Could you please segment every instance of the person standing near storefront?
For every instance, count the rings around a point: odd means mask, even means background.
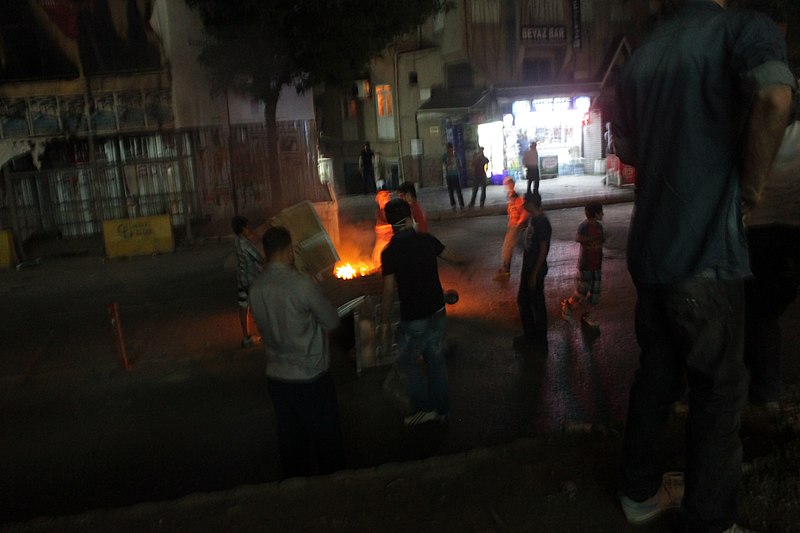
[[[486,173],[489,160],[484,154],[484,147],[479,146],[471,161],[472,178],[473,182],[472,187],[472,195],[468,207],[473,208],[475,204],[479,188],[481,192],[479,207],[483,208],[485,203],[487,179]]]
[[[527,192],[529,193],[533,192],[538,193],[540,179],[539,166],[539,156],[536,141],[530,141],[529,149],[524,152],[522,162],[526,170],[527,186]]]
[[[621,160],[637,169],[637,189],[627,248],[628,268],[637,291],[635,324],[641,362],[632,384],[622,454],[622,507],[628,523],[646,524],[663,512],[680,507],[687,532],[743,531],[735,523],[741,467],[740,412],[747,395],[747,375],[743,362],[744,312],[744,279],[751,274],[742,217],[759,201],[760,190],[772,164],[788,120],[792,91],[797,85],[786,63],[786,48],[775,23],[765,16],[742,10],[726,10],[726,0],[691,0],[649,36],[621,69],[616,91],[619,108],[613,120],[614,145]],[[658,453],[672,403],[682,394],[685,383],[688,387],[689,409],[686,430],[686,476],[664,473],[667,459]]]
[[[446,146],[446,152],[442,157],[442,166],[443,172],[447,186],[451,208],[454,212],[456,208],[454,193],[457,196],[459,208],[463,211],[464,205],[460,181],[460,164],[456,155],[453,143],[448,142]]]

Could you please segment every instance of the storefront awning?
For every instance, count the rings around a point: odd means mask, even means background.
[[[417,119],[422,120],[438,118],[455,114],[462,114],[477,111],[485,111],[489,101],[489,91],[481,88],[466,88],[462,89],[451,89],[433,90],[431,97],[420,106],[417,111]]]

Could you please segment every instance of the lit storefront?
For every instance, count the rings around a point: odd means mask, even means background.
[[[498,183],[505,174],[518,179],[525,177],[521,163],[522,155],[532,141],[536,141],[540,160],[540,166],[543,177],[561,174],[582,174],[589,171],[601,150],[602,128],[599,113],[592,110],[593,97],[597,88],[588,87],[583,90],[566,92],[554,96],[543,94],[539,88],[518,88],[498,91],[498,102],[501,113],[501,120],[478,125],[478,141],[483,146],[490,161],[491,174],[501,176],[493,180]]]

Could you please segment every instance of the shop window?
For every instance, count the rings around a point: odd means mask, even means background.
[[[446,76],[448,88],[468,88],[473,86],[473,73],[471,65],[468,63],[459,63],[459,64],[446,65]]]
[[[550,68],[550,61],[546,59],[525,59],[522,66],[523,81],[527,83],[539,83],[548,81],[551,79]]]

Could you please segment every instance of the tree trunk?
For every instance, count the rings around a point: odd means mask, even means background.
[[[279,91],[274,94],[263,98],[264,106],[264,113],[267,153],[267,180],[270,185],[271,201],[271,205],[269,211],[276,215],[281,210],[285,208],[283,197],[283,187],[280,172],[280,162],[278,156],[278,130],[276,120],[276,110],[279,97]]]

